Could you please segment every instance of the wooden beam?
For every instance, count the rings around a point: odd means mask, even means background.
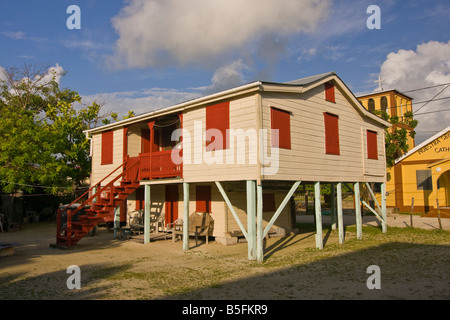
[[[183,250],[185,251],[189,250],[189,184],[185,182],[183,182],[183,232]]]
[[[357,239],[362,239],[362,220],[360,202],[360,192],[359,183],[357,182],[355,184],[354,182],[354,187],[355,207],[356,224],[357,234]]]
[[[256,226],[257,250],[257,254],[256,254],[258,263],[263,261],[264,254],[263,249],[263,228],[262,224],[263,218],[263,199],[262,186],[261,184],[257,184],[257,222]]]
[[[322,225],[321,206],[320,202],[321,198],[320,189],[320,182],[315,182],[314,186],[315,206],[316,229],[316,233],[315,237],[316,243],[316,248],[321,249],[323,249]]]
[[[382,212],[382,209],[381,209],[377,200],[369,184],[366,181],[366,186],[374,201],[374,202],[376,205],[380,213]]]
[[[331,226],[332,230],[336,230],[336,217],[337,219],[336,212],[336,203],[335,198],[336,194],[335,183],[331,183],[330,185],[331,191],[330,198],[331,196],[331,213],[330,211],[331,219]]]
[[[339,239],[339,243],[342,244],[344,243],[344,230],[343,219],[342,200],[342,183],[338,183],[337,186],[337,207],[338,223]]]
[[[382,222],[383,222],[383,218],[368,204],[363,200],[364,201],[360,201],[373,213],[374,213],[375,216]]]
[[[381,186],[381,200],[382,204],[381,213],[383,219],[382,224],[382,232],[385,233],[387,232],[387,223],[386,204],[386,183],[382,183]]]
[[[227,195],[220,182],[216,181],[215,183],[225,201],[227,205],[234,217],[243,234],[247,241],[249,241],[249,238],[247,232],[239,218],[230,201]]]
[[[151,185],[147,184],[144,187],[144,244],[146,244],[150,242],[150,211],[151,205],[150,207],[151,201],[150,186]]]
[[[247,206],[247,215],[248,245],[248,260],[256,260],[256,243],[257,245],[256,238],[256,181],[252,180],[246,180]]]
[[[296,191],[301,182],[302,181],[298,181],[293,184],[293,185],[276,211],[269,222],[264,230],[263,235],[264,238],[268,233],[270,229],[283,210],[295,191]]]

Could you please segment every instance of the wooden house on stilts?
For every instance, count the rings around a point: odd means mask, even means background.
[[[164,212],[166,226],[178,219],[183,219],[183,250],[189,250],[189,216],[195,212],[208,213],[214,222],[212,234],[216,242],[227,244],[234,242],[233,233],[239,232],[247,239],[249,260],[263,261],[263,239],[269,232],[288,233],[293,228],[291,198],[301,183],[313,183],[316,191],[315,211],[317,228],[316,247],[323,248],[320,190],[320,183],[331,183],[336,197],[337,218],[341,243],[343,239],[342,212],[342,185],[346,184],[354,190],[358,238],[362,237],[359,186],[367,183],[378,183],[385,187],[386,171],[384,141],[384,129],[391,125],[365,109],[336,73],[331,72],[284,83],[258,81],[86,131],[91,142],[92,170],[89,199],[79,207],[91,206],[76,220],[59,216],[57,242],[61,246],[73,245],[98,223],[107,219],[125,223],[130,212],[137,209],[143,209],[145,218],[144,229],[144,244],[150,241],[151,215]],[[377,205],[379,210],[370,209],[379,216],[386,232],[385,202],[382,196],[382,203]],[[78,208],[66,213],[72,218]]]

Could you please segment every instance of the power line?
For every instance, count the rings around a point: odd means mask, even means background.
[[[434,99],[445,90],[450,86],[450,84],[447,85],[447,86],[434,96],[434,97],[424,104],[424,105],[414,112],[412,113],[414,114],[426,106],[429,102],[433,101],[433,99]]]

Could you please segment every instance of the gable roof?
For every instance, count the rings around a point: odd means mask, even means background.
[[[434,135],[420,144],[415,147],[400,157],[395,160],[395,164],[399,163],[400,162],[428,144],[436,139],[450,131],[450,126],[447,127],[438,133]]]
[[[240,86],[216,93],[187,101],[173,106],[164,108],[106,125],[84,131],[87,135],[120,127],[167,114],[178,112],[204,104],[228,98],[245,93],[260,91],[275,91],[299,93],[304,93],[317,86],[333,80],[351,102],[359,111],[363,115],[377,122],[385,127],[391,127],[390,123],[365,109],[361,103],[349,89],[343,81],[337,76],[335,72],[328,72],[322,74],[311,76],[283,83],[264,81],[256,81]]]

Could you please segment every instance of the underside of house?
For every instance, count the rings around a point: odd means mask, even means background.
[[[355,208],[359,239],[361,227],[360,199],[359,190],[361,184],[379,183],[384,189],[386,174],[384,140],[384,130],[389,124],[366,110],[334,72],[284,83],[255,82],[239,87],[87,131],[87,135],[91,140],[92,169],[90,190],[82,197],[60,211],[58,217],[57,246],[73,246],[99,223],[110,222],[117,228],[141,224],[144,234],[144,243],[149,243],[152,237],[181,235],[184,250],[189,249],[189,236],[196,235],[211,237],[223,244],[235,243],[240,236],[248,243],[249,260],[263,260],[262,238],[271,235],[284,236],[295,229],[295,212],[292,197],[301,184],[310,183],[315,187],[316,247],[323,248],[320,200],[320,184],[331,184],[338,224],[342,223],[342,186],[345,185],[355,193]],[[369,207],[382,221],[385,232],[385,197],[382,197],[378,210]]]

